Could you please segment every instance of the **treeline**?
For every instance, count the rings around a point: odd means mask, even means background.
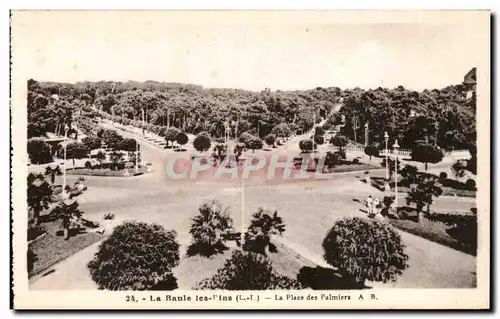
[[[39,136],[49,132],[59,132],[75,115],[92,116],[93,109],[133,121],[144,121],[148,124],[177,128],[187,133],[207,132],[213,137],[223,137],[227,124],[230,136],[240,136],[244,131],[264,139],[278,124],[286,124],[292,133],[302,133],[311,129],[315,118],[317,123],[326,118],[330,124],[345,124],[342,131],[349,139],[364,142],[364,124],[369,122],[369,141],[383,142],[383,131],[399,138],[401,146],[410,148],[413,141],[425,139],[433,140],[437,138],[439,145],[443,147],[456,147],[475,140],[475,98],[467,100],[463,89],[460,85],[452,86],[439,90],[416,92],[400,87],[393,89],[380,88],[366,91],[361,89],[345,90],[334,87],[297,91],[271,91],[267,89],[257,92],[235,89],[207,89],[195,85],[149,81],[145,82],[80,82],[72,84],[30,81],[28,83],[28,98],[29,136]],[[344,115],[344,123],[340,115]]]

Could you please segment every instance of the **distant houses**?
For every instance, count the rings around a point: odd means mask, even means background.
[[[476,82],[477,84],[476,75],[476,67],[473,67],[464,77],[463,86],[466,93],[466,98],[468,99],[473,97],[476,93]]]

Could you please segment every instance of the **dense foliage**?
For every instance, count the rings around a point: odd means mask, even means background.
[[[171,290],[177,288],[176,280],[171,271],[179,262],[179,245],[176,240],[176,231],[166,231],[162,226],[155,224],[148,224],[140,222],[125,222],[114,229],[112,234],[102,243],[94,258],[88,265],[92,278],[98,285],[100,289],[113,290]]]
[[[219,269],[213,277],[205,279],[197,283],[194,290],[256,290],[281,289],[301,289],[301,284],[294,279],[279,274],[275,272],[270,261],[263,255],[250,252],[244,252],[236,249],[232,254],[231,258],[227,260],[223,268]]]
[[[282,235],[285,230],[285,225],[283,220],[277,213],[277,211],[272,212],[263,210],[261,207],[252,216],[251,222],[245,235],[245,241],[243,247],[244,251],[249,251],[266,255],[267,251],[273,253],[277,252],[277,248],[271,241],[271,235]]]
[[[337,268],[343,277],[349,278],[358,283],[363,284],[365,280],[386,282],[395,281],[398,276],[408,267],[408,257],[405,253],[405,246],[402,242],[400,235],[387,223],[361,218],[355,217],[353,218],[344,218],[337,221],[327,234],[323,242],[324,256],[325,260],[332,266]]]
[[[190,255],[197,254],[204,256],[210,256],[225,249],[224,243],[225,239],[224,235],[231,233],[233,229],[232,224],[232,220],[229,214],[229,208],[222,206],[220,202],[213,200],[200,205],[198,213],[191,221],[190,233],[192,236],[192,244],[189,248],[188,252]]]

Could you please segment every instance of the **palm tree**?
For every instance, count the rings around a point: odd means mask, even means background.
[[[59,202],[58,204],[51,213],[52,217],[55,219],[60,219],[62,223],[64,234],[64,239],[67,240],[69,239],[69,230],[72,225],[81,221],[81,217],[84,213],[78,209],[79,205],[77,201],[73,199],[64,200]]]
[[[245,241],[243,247],[244,250],[266,255],[266,249],[273,253],[277,252],[277,249],[275,245],[271,243],[271,235],[281,235],[285,230],[285,225],[282,218],[277,215],[277,211],[272,212],[265,211],[260,207],[257,212],[252,215],[252,219],[249,227],[247,233],[245,233]]]
[[[213,200],[203,204],[199,208],[199,214],[193,217],[190,232],[193,238],[193,243],[191,249],[197,248],[199,254],[209,256],[215,253],[223,247],[224,236],[233,230],[231,217],[229,215],[229,209],[222,207],[221,203],[215,200]]]
[[[54,168],[50,167],[52,166],[47,166],[44,173],[46,177],[50,177],[50,180],[52,184],[53,186],[55,181],[55,176],[59,176],[62,175],[62,172],[59,165],[58,165]]]
[[[27,180],[27,202],[29,209],[33,211],[35,225],[38,225],[39,223],[40,212],[44,209],[48,209],[51,202],[53,191],[49,183],[45,180],[45,176],[42,174],[37,174],[29,173]]]

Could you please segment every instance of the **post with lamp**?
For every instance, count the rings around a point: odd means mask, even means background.
[[[388,153],[388,144],[389,136],[387,132],[387,131],[384,132],[385,148],[385,168],[386,174],[385,185],[384,185],[386,193],[389,189],[389,172]]]
[[[142,133],[144,137],[145,135],[145,120],[144,115],[145,117],[144,110],[145,109],[141,108],[142,118]]]
[[[369,142],[369,133],[368,135],[369,129],[369,125],[367,121],[364,126],[365,130],[365,147],[368,146]]]
[[[396,139],[394,144],[393,145],[394,154],[395,160],[395,211],[397,217],[398,215],[398,153],[399,147],[397,139]]]
[[[135,164],[135,170],[137,174],[138,172],[138,161],[139,147],[138,140],[135,140],[136,145]]]
[[[64,160],[63,179],[63,183],[62,192],[65,192],[66,184],[66,175],[67,163],[66,159],[67,155],[67,134],[69,130],[69,129],[68,125],[65,125],[64,132],[65,130],[64,141]]]

